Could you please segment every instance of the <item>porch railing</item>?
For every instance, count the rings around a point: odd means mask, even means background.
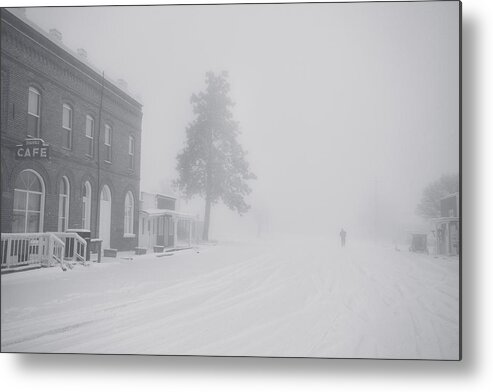
[[[53,232],[52,234],[57,237],[64,242],[65,246],[65,251],[63,257],[65,260],[69,260],[81,262],[86,263],[86,252],[90,252],[89,251],[86,240],[84,239],[78,234],[74,232]]]
[[[34,265],[51,266],[58,262],[63,267],[63,256],[65,252],[65,243],[51,233],[1,233],[0,249],[1,253],[1,268]]]

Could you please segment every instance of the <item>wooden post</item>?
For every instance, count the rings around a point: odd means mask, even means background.
[[[173,237],[173,247],[175,247],[178,241],[177,234],[177,230],[178,222],[179,222],[178,218],[174,219],[173,217],[174,236]]]
[[[102,247],[102,241],[98,241],[98,255],[97,262],[100,263],[101,263],[101,259]]]
[[[7,240],[7,248],[5,264],[8,266],[10,266],[11,257],[10,256],[13,239],[9,238]]]
[[[54,244],[52,235],[49,235],[47,239],[48,243],[49,254],[49,258],[48,262],[50,266],[51,266],[53,259],[53,250]]]

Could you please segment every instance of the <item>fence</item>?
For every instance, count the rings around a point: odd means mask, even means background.
[[[78,234],[74,232],[55,232],[51,233],[63,241],[65,245],[64,259],[69,260],[85,262],[86,260],[86,252],[90,252],[89,251],[86,240],[85,240]]]
[[[55,263],[59,263],[63,266],[63,258],[65,251],[65,244],[61,240],[51,233],[2,233],[0,245],[1,255],[1,267],[12,267],[39,264],[45,266],[50,266]]]

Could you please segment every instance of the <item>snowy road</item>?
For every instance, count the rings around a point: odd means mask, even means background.
[[[457,258],[435,258],[367,244],[353,245],[341,250],[338,245],[312,239],[298,245],[279,242],[256,244],[225,244],[203,248],[200,253],[185,250],[170,257],[140,256],[131,261],[125,260],[76,268],[65,273],[56,267],[2,276],[2,351],[120,353],[229,355],[457,359],[459,343],[459,269]]]

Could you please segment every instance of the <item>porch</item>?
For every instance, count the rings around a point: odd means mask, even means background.
[[[86,263],[86,259],[89,251],[87,243],[81,236],[76,233],[70,232],[48,232],[44,233],[1,233],[0,248],[2,274],[6,270],[27,269],[55,266],[58,265],[64,270],[71,267],[72,263]]]
[[[197,242],[197,219],[191,214],[165,209],[144,209],[140,211],[139,222],[139,248],[154,249],[190,248],[192,244]]]

